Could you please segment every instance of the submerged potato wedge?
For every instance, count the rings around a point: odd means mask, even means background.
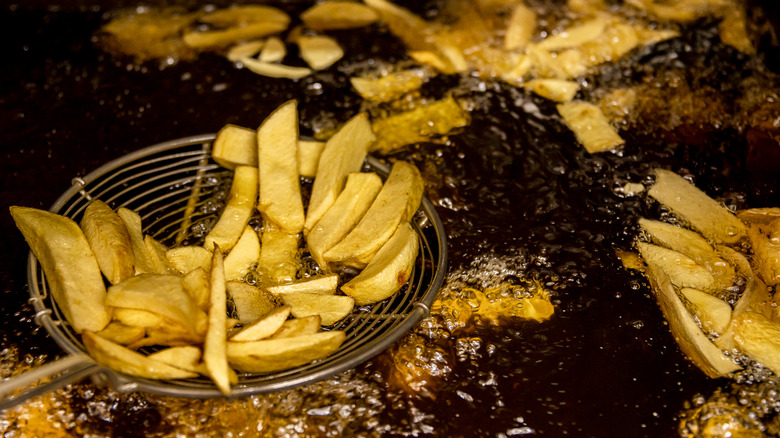
[[[780,324],[772,321],[762,314],[755,312],[746,312],[735,318],[735,328],[734,338],[740,349],[752,358],[770,369],[776,374],[780,374]]]
[[[325,275],[307,278],[303,280],[266,287],[266,290],[270,293],[277,296],[289,292],[304,292],[326,294],[333,294],[337,289],[339,278],[337,274]]]
[[[258,168],[247,166],[237,166],[234,171],[234,175],[227,202],[217,222],[205,238],[204,247],[211,251],[216,243],[223,251],[230,251],[241,236],[255,208],[258,190]]]
[[[748,237],[752,247],[755,270],[767,286],[774,286],[780,283],[780,245],[777,238],[780,237],[780,220],[776,220],[766,225],[753,225],[749,228]]]
[[[247,324],[255,321],[272,311],[277,307],[277,302],[273,295],[255,286],[239,281],[228,281],[226,285],[228,293],[234,305],[235,315],[242,324]]]
[[[309,232],[307,239],[307,245],[312,257],[323,271],[330,271],[323,254],[344,238],[362,218],[373,202],[382,187],[382,180],[378,175],[371,173],[352,173],[348,177],[344,188],[335,201],[322,217]]]
[[[592,154],[614,149],[626,143],[620,136],[603,113],[600,108],[590,103],[582,101],[571,101],[557,105],[557,109],[567,126],[572,130],[579,141],[588,152]]]
[[[252,129],[246,128],[239,126],[229,124],[221,128],[216,137],[213,143],[212,150],[212,156],[215,161],[223,167],[233,170],[239,166],[248,166],[257,167],[256,131]]]
[[[258,260],[258,270],[262,274],[264,282],[268,284],[276,284],[290,282],[295,279],[300,266],[299,247],[300,234],[290,234],[276,228],[272,224],[266,223],[261,235],[261,245],[260,256]]]
[[[194,270],[200,268],[206,269],[210,266],[210,262],[212,255],[210,251],[201,246],[191,245],[186,245],[170,249],[165,253],[165,257],[173,268],[181,274],[185,275]]]
[[[246,325],[239,331],[230,337],[230,341],[241,342],[255,341],[267,338],[271,336],[281,328],[289,316],[291,310],[289,306],[283,306],[274,309],[264,315],[260,318]]]
[[[222,251],[216,246],[213,255],[210,279],[211,289],[208,314],[208,327],[203,345],[203,361],[210,377],[222,393],[228,396],[231,392],[229,370],[226,353],[227,321],[226,286]]]
[[[346,337],[344,331],[322,331],[314,334],[249,342],[227,342],[227,349],[228,360],[235,369],[246,372],[264,373],[287,369],[306,364],[314,360],[323,358],[337,350]]]
[[[307,36],[303,35],[297,41],[301,58],[314,70],[323,70],[328,68],[339,60],[344,56],[344,51],[335,39],[324,35]]]
[[[366,114],[359,114],[347,122],[342,128],[328,140],[321,154],[317,170],[317,175],[313,184],[305,221],[305,235],[316,224],[335,201],[342,190],[349,174],[360,171],[367,154],[369,146],[376,140]]]
[[[257,132],[259,171],[259,199],[257,207],[266,221],[271,221],[283,231],[290,234],[302,231],[305,218],[300,186],[298,163],[298,123],[297,102],[293,99],[283,104],[264,120]]]
[[[263,22],[251,23],[241,27],[235,27],[219,30],[199,32],[191,32],[183,35],[183,42],[189,47],[198,49],[215,48],[228,46],[239,41],[259,38],[278,33],[284,31],[288,25],[287,23],[271,21],[265,21]]]
[[[237,243],[224,259],[225,276],[227,281],[241,280],[245,277],[252,267],[256,265],[258,261],[260,252],[260,239],[257,232],[249,225],[247,225]]]
[[[715,292],[719,290],[719,286],[710,272],[704,267],[700,265],[690,258],[679,252],[659,246],[642,242],[638,242],[637,247],[644,260],[649,264],[652,264],[663,270],[669,277],[671,282],[678,287],[688,287],[709,292]]]
[[[504,48],[507,50],[514,50],[522,48],[526,46],[531,42],[536,26],[537,16],[533,10],[521,3],[518,3],[513,10],[508,23],[504,38]]]
[[[724,301],[705,292],[690,288],[682,288],[679,293],[690,305],[691,312],[701,323],[703,329],[709,332],[713,332],[719,334],[724,333],[728,327],[731,319],[732,310],[730,305]]]
[[[103,201],[93,200],[87,207],[80,222],[80,226],[94,254],[102,272],[111,284],[118,283],[134,274],[134,258],[131,238],[124,223],[117,213]]]
[[[82,336],[83,343],[92,357],[100,364],[119,372],[133,376],[154,379],[181,379],[198,377],[196,373],[184,370],[150,358],[101,337],[89,331],[83,331]]]
[[[75,222],[63,216],[46,211],[27,207],[11,206],[10,212],[16,224],[38,260],[46,276],[53,298],[74,330],[78,333],[85,331],[99,331],[107,326],[111,318],[110,313],[106,305],[106,290],[99,266],[83,232]]]
[[[314,72],[310,69],[305,67],[298,67],[266,62],[247,57],[240,60],[240,61],[246,68],[255,73],[264,76],[275,78],[282,78],[296,80],[301,79],[312,74]]]
[[[349,29],[363,27],[375,22],[379,17],[377,12],[364,4],[352,1],[335,0],[317,4],[309,8],[305,11],[301,13],[300,18],[308,28],[321,31],[326,30]]]
[[[706,237],[716,243],[736,244],[747,235],[747,227],[728,209],[710,197],[691,183],[675,173],[664,169],[655,169],[656,181],[649,190],[648,194],[662,204],[667,206],[679,217],[693,228],[700,232]]]
[[[350,266],[362,269],[367,265],[377,252],[389,239],[401,223],[409,221],[418,209],[423,196],[424,184],[421,174],[415,166],[406,162],[399,161],[394,164],[384,185],[371,206],[357,225],[338,243],[324,253],[324,258],[328,263]]]
[[[264,22],[275,22],[287,25],[290,21],[290,16],[283,11],[277,8],[266,5],[242,5],[218,9],[203,16],[199,17],[199,21],[219,27],[240,26],[244,26],[251,23]]]
[[[316,293],[298,292],[288,292],[280,296],[283,303],[291,307],[291,314],[296,318],[301,318],[313,315],[318,315],[321,319],[322,326],[329,326],[334,324],[350,314],[354,307],[355,301],[352,297],[337,295],[329,295]]]
[[[355,299],[355,305],[371,304],[385,299],[396,293],[409,280],[416,258],[419,246],[417,232],[407,223],[402,223],[391,237],[380,249],[362,272],[341,287],[341,291]]]

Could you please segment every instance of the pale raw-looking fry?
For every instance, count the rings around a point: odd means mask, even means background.
[[[314,72],[310,69],[305,67],[298,67],[266,62],[247,57],[248,58],[242,58],[240,61],[246,68],[255,73],[264,76],[275,78],[280,78],[296,80],[301,79],[312,74]]]
[[[229,49],[226,55],[227,59],[233,62],[236,62],[243,58],[257,55],[263,48],[265,44],[265,40],[253,40],[237,44]]]
[[[549,51],[557,51],[578,46],[598,38],[606,30],[609,20],[604,16],[600,15],[583,23],[573,26],[546,38],[538,43],[538,48]]]
[[[291,307],[291,314],[296,318],[301,318],[313,315],[320,315],[322,326],[329,326],[334,324],[350,314],[353,309],[356,301],[351,297],[339,295],[330,295],[318,293],[298,292],[289,292],[280,295],[283,303]]]
[[[261,245],[260,256],[258,260],[258,270],[262,273],[265,283],[272,284],[276,284],[290,282],[294,280],[300,266],[299,247],[300,233],[290,234],[276,228],[273,225],[266,222],[261,237]]]
[[[211,251],[216,243],[224,251],[229,251],[234,246],[241,236],[255,208],[258,190],[258,169],[250,166],[237,166],[235,170],[228,200],[217,222],[205,238],[204,247]]]
[[[267,338],[276,333],[284,324],[290,314],[290,306],[281,306],[269,312],[260,318],[245,326],[239,331],[230,337],[230,341],[241,342],[255,341]]]
[[[353,173],[348,176],[344,189],[333,204],[310,231],[307,240],[307,245],[312,257],[322,270],[326,272],[330,269],[324,258],[323,254],[344,238],[362,218],[373,202],[382,187],[382,179],[374,173]]]
[[[322,326],[320,315],[311,315],[306,317],[289,319],[284,322],[281,327],[269,338],[272,339],[285,338],[313,334],[319,332]]]
[[[172,347],[157,351],[148,355],[148,358],[170,365],[183,370],[195,373],[200,373],[200,362],[202,354],[200,348],[192,345],[185,345]]]
[[[93,200],[87,207],[80,222],[80,226],[94,254],[102,272],[111,284],[118,283],[134,274],[134,259],[131,238],[124,223],[115,211],[101,200]]]
[[[257,155],[256,130],[228,124],[221,128],[216,137],[213,143],[212,150],[212,156],[215,161],[223,167],[233,170],[238,166],[248,166],[257,167]]]
[[[298,144],[299,172],[300,176],[307,177],[315,177],[320,157],[325,146],[325,142],[313,140],[299,140]]]
[[[192,298],[198,308],[205,311],[208,310],[210,290],[210,275],[209,277],[210,266],[207,268],[199,267],[189,272],[182,277],[182,281],[185,289]]]
[[[92,357],[100,364],[119,372],[133,376],[154,379],[181,379],[197,377],[197,374],[155,360],[103,338],[89,331],[83,331],[82,336],[83,343]]]
[[[724,333],[728,327],[731,319],[732,310],[730,305],[724,301],[705,292],[696,289],[688,288],[682,288],[679,293],[687,302],[692,313],[701,323],[703,329],[709,332],[713,332],[719,334]]]
[[[777,219],[780,219],[780,208],[776,207],[770,208],[753,208],[736,211],[737,218],[746,224],[750,225],[751,224],[766,225]]]
[[[235,313],[239,321],[243,324],[247,324],[255,321],[272,311],[277,307],[277,301],[273,295],[268,292],[250,284],[238,281],[228,281],[226,285],[228,293],[234,305]]]
[[[181,274],[185,275],[198,268],[209,268],[212,255],[211,252],[202,246],[192,245],[187,245],[169,249],[164,255],[173,268]]]
[[[338,349],[346,337],[344,331],[324,331],[307,335],[263,340],[251,342],[227,342],[227,351],[229,363],[236,369],[241,371],[259,373],[272,372],[296,367],[327,356]]]
[[[351,173],[360,171],[367,154],[369,146],[376,140],[366,114],[361,113],[351,119],[335,134],[328,140],[320,157],[317,170],[317,175],[313,184],[305,222],[305,235],[315,225],[335,201],[343,189],[347,176]]]
[[[751,278],[748,282],[742,295],[734,306],[734,310],[731,313],[731,321],[728,328],[715,339],[715,344],[722,349],[730,351],[737,347],[734,339],[734,335],[735,323],[739,317],[747,312],[757,312],[762,314],[768,318],[772,313],[772,296],[764,283],[757,278]]]
[[[303,230],[305,217],[300,188],[300,181],[298,165],[298,123],[297,102],[293,99],[283,104],[265,119],[257,131],[259,169],[259,199],[257,207],[266,221],[274,222],[282,231],[290,234],[297,233]]]
[[[388,102],[399,98],[407,93],[418,89],[425,83],[427,76],[423,69],[410,69],[387,74],[378,78],[360,77],[351,77],[350,82],[357,92],[365,99],[377,102]]]
[[[240,26],[244,26],[251,23],[266,22],[274,22],[288,25],[290,21],[289,15],[277,8],[265,5],[245,5],[219,9],[207,14],[199,17],[199,21],[219,27]]]
[[[146,331],[143,327],[126,325],[118,321],[112,321],[102,330],[96,334],[106,339],[121,345],[128,345],[138,341],[145,337]]]
[[[214,251],[210,280],[211,287],[210,300],[210,305],[208,313],[208,327],[203,346],[203,360],[209,375],[221,392],[227,396],[231,393],[229,369],[226,353],[227,320],[226,287],[222,250],[217,246]]]
[[[155,272],[162,274],[173,274],[178,272],[174,266],[169,261],[166,256],[168,250],[167,246],[155,239],[149,235],[144,236],[144,245],[145,245]]]
[[[564,120],[566,124],[574,133],[578,140],[589,153],[596,153],[614,149],[625,143],[598,106],[582,101],[572,101],[557,105],[558,112]]]
[[[573,81],[558,79],[535,79],[525,83],[523,87],[541,96],[557,102],[567,102],[572,100],[580,89],[579,83]]]
[[[419,248],[417,232],[407,223],[402,223],[391,237],[380,249],[362,272],[341,287],[341,291],[355,299],[355,305],[371,304],[385,299],[396,293],[409,280]]]
[[[654,294],[674,336],[683,353],[690,359],[707,375],[712,378],[725,376],[742,368],[723,354],[721,350],[707,338],[685,306],[668,277],[662,269],[649,262],[647,266],[648,278],[653,286]]]
[[[752,247],[755,270],[761,279],[769,286],[774,286],[780,283],[780,244],[777,243],[780,236],[780,220],[776,220],[767,225],[754,225],[749,228],[748,233],[748,237]]]
[[[649,264],[651,263],[664,271],[664,272],[670,279],[671,283],[679,287],[688,287],[714,293],[720,291],[719,285],[709,271],[689,257],[677,251],[652,244],[641,242],[637,242],[637,247],[644,260]]]
[[[86,330],[99,331],[107,326],[111,318],[110,313],[105,304],[106,290],[99,266],[84,234],[77,223],[66,217],[46,211],[27,207],[11,206],[10,212],[15,222],[44,271],[52,296],[75,331],[80,333]]]
[[[171,324],[163,317],[155,313],[146,310],[130,308],[115,308],[112,313],[115,320],[127,326],[143,328],[157,328]],[[185,330],[182,326],[180,330]]]
[[[113,307],[144,310],[158,315],[185,328],[192,333],[197,333],[197,307],[191,297],[185,289],[181,277],[177,275],[151,274],[140,274],[110,287],[106,296],[106,305]]]
[[[376,253],[390,238],[401,223],[410,221],[419,207],[422,199],[424,188],[424,182],[418,169],[412,164],[403,161],[399,161],[394,164],[386,181],[370,208],[353,230],[348,233],[343,240],[324,253],[324,259],[329,263],[354,267],[362,269],[369,263]]]
[[[643,218],[639,220],[639,224],[655,243],[675,251],[682,253],[710,271],[720,288],[725,289],[733,285],[735,277],[734,268],[720,257],[713,247],[699,234],[681,227],[666,223]]]
[[[192,48],[201,49],[225,47],[240,41],[245,40],[255,39],[278,33],[284,31],[287,27],[287,23],[269,21],[248,24],[242,27],[234,27],[222,30],[209,31],[203,32],[195,32],[184,34],[183,40],[186,45]]]
[[[127,208],[122,207],[117,210],[117,213],[124,223],[131,238],[131,242],[133,249],[135,263],[134,264],[136,274],[162,274],[165,272],[160,272],[154,262],[145,243],[142,225],[142,218],[135,212]]]
[[[258,58],[260,62],[271,63],[281,62],[283,60],[287,53],[286,47],[283,41],[277,37],[271,37],[266,41],[266,45],[260,53]]]
[[[740,349],[753,359],[766,366],[776,374],[780,374],[780,325],[761,314],[756,312],[745,312],[745,313],[735,317],[734,330],[734,338]]]
[[[656,180],[648,192],[648,194],[662,204],[667,206],[681,219],[708,238],[716,243],[734,244],[743,239],[747,233],[746,226],[727,208],[716,201],[685,179],[673,172],[662,169],[655,169]]]
[[[237,243],[224,259],[225,276],[227,281],[242,280],[247,274],[258,262],[260,251],[260,242],[258,234],[251,225],[247,225]]]
[[[379,16],[376,11],[365,5],[352,1],[347,1],[335,0],[317,4],[300,14],[300,18],[308,28],[321,31],[326,30],[352,29],[366,26],[378,20]]]
[[[344,51],[335,39],[322,35],[316,35],[314,36],[302,36],[298,39],[299,53],[302,59],[314,70],[323,70],[328,68],[339,60],[344,56]]]
[[[269,286],[265,289],[270,293],[277,296],[289,292],[303,292],[327,294],[333,294],[337,289],[339,278],[337,274],[330,274],[313,277],[290,283]]]
[[[407,145],[428,140],[433,136],[445,135],[456,129],[467,126],[470,122],[470,115],[451,95],[446,98],[419,106],[411,110],[376,119],[372,123],[372,127],[377,139],[370,148],[370,152],[390,153]]]
[[[530,43],[536,28],[537,17],[535,12],[523,4],[517,4],[513,10],[508,23],[504,38],[504,48],[507,50],[514,50],[523,48]]]

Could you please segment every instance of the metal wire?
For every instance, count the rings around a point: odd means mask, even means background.
[[[74,179],[73,186],[56,201],[50,210],[79,221],[88,203],[94,199],[100,199],[115,208],[125,207],[134,210],[142,217],[144,232],[169,245],[198,244],[216,220],[222,200],[230,185],[232,172],[217,165],[210,156],[213,133],[157,144],[112,161],[81,178]],[[326,358],[296,368],[268,374],[239,374],[239,384],[233,386],[233,396],[242,396],[290,388],[320,380],[352,368],[376,355],[390,346],[426,315],[443,282],[447,264],[446,239],[441,221],[431,203],[425,197],[413,225],[420,239],[420,248],[410,280],[398,294],[374,305],[358,307],[346,318],[330,328],[346,331],[346,339],[338,350]],[[79,354],[86,351],[77,334],[72,330],[49,293],[43,273],[32,253],[28,262],[28,276],[31,301],[36,310],[36,321],[48,331],[62,349],[71,354]],[[106,374],[103,380],[119,391],[137,390],[183,397],[219,397],[223,396],[210,379],[204,377],[180,380],[152,380],[128,376],[102,369]],[[366,161],[366,167],[386,178],[390,167],[370,156]]]

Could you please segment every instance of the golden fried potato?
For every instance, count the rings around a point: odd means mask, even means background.
[[[103,201],[93,200],[87,207],[80,222],[80,226],[94,253],[101,270],[111,284],[116,284],[129,277],[134,275],[134,258],[131,238],[124,223],[117,213]]]
[[[305,35],[300,37],[297,41],[301,58],[314,70],[323,70],[328,68],[339,60],[344,56],[344,51],[335,39],[324,35],[305,36]]]
[[[221,213],[218,221],[207,235],[205,239],[204,246],[207,250],[212,251],[215,244],[219,245],[222,251],[229,251],[237,243],[250,219],[256,205],[258,190],[258,168],[247,166],[237,166],[234,171],[234,175],[227,203]]]
[[[229,124],[221,128],[216,137],[213,143],[212,150],[212,157],[220,166],[233,170],[239,166],[246,166],[257,167],[257,155],[256,130]]]
[[[247,225],[237,243],[224,259],[226,281],[233,281],[242,280],[252,268],[257,264],[260,253],[260,239],[257,232],[249,225]]]
[[[289,306],[283,306],[274,309],[264,315],[260,318],[246,325],[239,331],[230,337],[230,341],[239,342],[255,341],[268,338],[279,330],[287,319],[291,310]]]
[[[323,358],[337,350],[346,337],[344,331],[326,331],[313,334],[291,337],[263,340],[251,342],[227,342],[227,353],[229,362],[235,369],[246,372],[262,373],[271,372],[287,369],[306,364],[314,360]]]
[[[290,282],[295,279],[300,266],[299,247],[300,233],[290,234],[278,229],[272,224],[266,222],[261,237],[261,245],[260,256],[258,262],[258,269],[262,274],[265,283],[270,284],[276,284]]]
[[[238,281],[228,281],[226,284],[228,294],[233,302],[236,316],[242,324],[247,324],[255,321],[273,310],[278,306],[276,298],[268,292],[250,284]]]
[[[210,251],[201,246],[193,245],[188,245],[170,249],[165,252],[165,257],[173,268],[181,274],[185,275],[196,269],[201,268],[205,269],[209,267],[212,255]]]
[[[305,279],[293,282],[280,284],[266,287],[267,291],[276,296],[289,292],[304,292],[326,294],[333,294],[337,289],[339,278],[337,274],[330,274],[313,277],[310,277]]]
[[[354,307],[355,301],[352,297],[337,295],[328,295],[316,293],[300,292],[288,292],[280,296],[283,303],[291,307],[291,314],[296,318],[301,318],[313,315],[320,316],[322,326],[328,326],[333,325],[351,313]]]
[[[303,317],[285,320],[282,326],[269,338],[274,339],[299,336],[316,333],[320,331],[322,323],[320,315],[312,315]]]
[[[210,377],[222,393],[228,396],[231,392],[229,370],[226,353],[227,331],[227,302],[223,255],[219,246],[215,246],[212,263],[210,279],[210,304],[208,314],[208,327],[203,345],[203,361]]]
[[[326,30],[349,29],[363,27],[375,22],[379,17],[376,11],[361,3],[350,1],[335,0],[317,4],[309,8],[305,11],[301,13],[300,17],[303,22],[308,28],[321,31]]]

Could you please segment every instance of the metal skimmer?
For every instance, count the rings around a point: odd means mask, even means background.
[[[114,208],[128,207],[141,215],[146,233],[171,246],[186,243],[199,243],[218,214],[213,206],[221,202],[219,196],[229,189],[232,172],[217,165],[211,158],[211,144],[215,137],[211,134],[164,142],[124,156],[102,166],[84,177],[73,179],[73,186],[56,201],[51,211],[79,220],[91,199],[102,199]],[[400,292],[384,301],[368,306],[356,307],[349,316],[329,329],[344,330],[348,336],[340,348],[328,357],[296,368],[270,374],[239,374],[239,383],[233,387],[231,398],[291,388],[323,379],[356,366],[386,349],[429,313],[429,309],[444,280],[447,264],[446,238],[440,218],[427,198],[424,198],[413,224],[420,238],[420,249],[411,278]],[[141,391],[175,396],[203,398],[223,396],[207,377],[181,380],[155,380],[132,377],[116,373],[95,363],[88,357],[79,337],[70,327],[49,294],[43,273],[34,256],[30,253],[28,265],[30,300],[36,311],[35,321],[46,329],[68,356],[0,384],[0,410],[16,405],[29,398],[57,388],[90,375],[99,383],[108,385],[120,392]],[[390,167],[370,156],[364,165],[385,178]],[[53,375],[53,380],[36,386],[32,385]],[[27,392],[10,397],[23,387]]]

